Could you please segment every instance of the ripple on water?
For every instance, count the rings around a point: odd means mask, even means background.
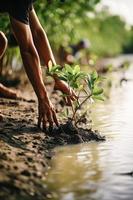
[[[133,177],[128,175],[122,175],[122,173],[131,172],[133,171],[133,91],[133,82],[130,81],[120,88],[116,88],[115,91],[110,92],[111,98],[105,102],[96,104],[92,109],[92,113],[93,123],[92,125],[94,129],[98,129],[103,135],[106,135],[106,141],[101,143],[91,143],[83,145],[79,145],[60,148],[56,149],[56,155],[52,162],[53,162],[53,168],[49,171],[48,175],[47,184],[49,189],[57,194],[59,200],[128,200],[133,200]]]

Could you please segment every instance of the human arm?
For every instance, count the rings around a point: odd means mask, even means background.
[[[32,11],[30,13],[30,18],[29,16],[30,21],[30,25],[35,45],[41,60],[43,60],[46,66],[48,67],[48,64],[50,60],[54,66],[55,64],[56,66],[56,62],[51,48],[46,34],[44,30],[39,21],[34,9],[32,9]],[[53,76],[53,77],[55,81],[55,88],[59,90],[68,95],[67,99],[67,103],[70,105],[71,104],[71,100],[75,100],[76,96],[74,92],[65,82],[60,80],[58,77],[59,76]]]
[[[47,120],[49,122],[50,126],[53,126],[53,123],[57,123],[55,124],[58,125],[58,123],[54,109],[48,97],[47,93],[42,77],[42,73],[40,65],[39,57],[33,42],[31,31],[29,25],[27,25],[18,21],[11,17],[11,23],[13,31],[19,45],[22,58],[25,69],[29,79],[31,83],[38,98],[38,103],[39,107],[38,109],[39,113],[38,124],[40,127],[42,123],[44,128],[45,128]]]

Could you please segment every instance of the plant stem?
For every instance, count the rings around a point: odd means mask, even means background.
[[[77,98],[84,98],[89,97],[87,95],[85,96],[80,96]]]
[[[74,114],[75,112],[73,105],[72,103],[72,111],[73,115],[72,118],[72,122],[74,120],[76,123],[76,119]]]
[[[91,94],[85,98],[80,104],[76,109],[75,107],[75,111],[74,111],[72,119],[74,119],[78,109],[82,107],[82,105],[93,95]]]
[[[82,117],[86,115],[87,111],[88,110],[86,110],[75,123],[76,126],[78,122],[79,123],[81,121]]]

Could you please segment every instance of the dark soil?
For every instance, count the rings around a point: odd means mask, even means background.
[[[106,139],[96,131],[89,130],[81,128],[77,128],[72,125],[71,120],[64,124],[61,124],[59,128],[49,129],[44,132],[36,127],[37,121],[37,106],[36,102],[32,101],[25,101],[5,99],[0,98],[0,110],[1,114],[0,121],[0,181],[0,199],[5,200],[42,200],[46,200],[49,194],[44,183],[45,183],[46,175],[47,168],[49,167],[52,156],[54,156],[54,148],[60,145],[75,144],[84,143],[92,141],[102,141]],[[59,102],[55,94],[54,93],[53,101],[55,105]],[[29,95],[31,98],[32,96],[30,93]]]
[[[90,141],[97,141],[97,142],[101,141],[105,141],[105,137],[100,135],[98,132],[99,131],[94,131],[91,129],[85,129],[77,127],[76,128],[73,124],[69,119],[66,123],[62,124],[61,124],[59,128],[54,128],[53,130],[49,128],[50,129],[46,131],[47,135],[47,137],[50,137],[51,143],[52,141],[55,146],[55,144],[60,145],[64,145],[73,144],[86,143]]]

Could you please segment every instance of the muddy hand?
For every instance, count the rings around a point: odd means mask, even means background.
[[[65,98],[64,98],[67,105],[71,106],[72,105],[72,101],[74,101],[78,98],[77,97],[75,93],[72,88],[69,87],[67,83],[61,80],[57,79],[55,81],[55,89],[57,89],[61,91],[62,92],[68,96]]]
[[[41,127],[45,130],[47,126],[47,122],[51,128],[52,128],[55,123],[57,127],[58,125],[59,127],[59,125],[56,115],[54,108],[49,99],[45,98],[47,99],[39,100],[38,110],[39,114],[38,121],[38,127],[41,128]]]

